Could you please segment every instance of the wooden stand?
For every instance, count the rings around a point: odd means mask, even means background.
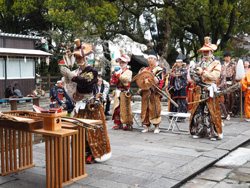
[[[22,131],[13,129],[9,129],[0,127],[1,157],[1,168],[0,175],[2,176],[16,172],[25,169],[35,166],[35,164],[33,164],[33,151],[32,134],[27,132]]]
[[[57,119],[60,118],[60,130],[56,130],[32,129],[27,129],[27,131],[17,130],[18,126],[11,126],[11,128],[6,128],[4,123],[0,124],[0,162],[1,166],[0,171],[0,175],[3,176],[12,173],[35,166],[33,163],[33,152],[32,133],[44,135],[45,139],[46,167],[46,188],[60,187],[64,186],[83,178],[87,177],[85,170],[85,128],[81,128],[77,126],[71,126],[66,129],[61,129],[61,127],[66,123],[61,123],[61,116],[65,115],[68,113],[66,112],[55,114],[41,114],[48,122],[43,125],[49,125],[49,122],[53,122]],[[57,122],[53,124],[58,128],[58,123]],[[88,123],[94,123],[93,121]]]
[[[62,129],[57,131],[47,131],[43,129],[38,129],[33,131],[34,133],[41,134],[45,137],[46,164],[46,187],[48,188],[61,187],[88,176],[85,172],[85,166],[80,163],[76,164],[77,159],[81,157],[80,152],[77,147],[79,139],[77,134],[79,134],[77,130]],[[75,169],[80,169],[79,166],[81,166],[82,171],[78,171]]]
[[[44,130],[52,131],[61,130],[61,117],[65,115],[67,115],[67,111],[63,111],[65,112],[57,113],[52,113],[54,114],[46,113],[41,113],[38,115],[44,118]]]

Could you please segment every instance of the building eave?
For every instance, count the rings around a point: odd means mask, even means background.
[[[47,57],[53,55],[51,54],[50,53],[39,50],[22,49],[8,48],[0,48],[0,56],[21,56],[38,57]]]

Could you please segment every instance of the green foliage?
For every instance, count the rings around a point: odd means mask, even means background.
[[[11,9],[12,9],[15,14],[15,16],[19,16],[23,14],[29,14],[30,12],[35,10],[38,9],[37,5],[37,1],[33,0],[16,0],[13,5]]]
[[[89,19],[88,24],[89,26],[93,26],[93,28],[96,28],[100,33],[98,34],[103,34],[104,31],[105,33],[105,28],[106,28],[110,25],[117,22],[118,20],[118,14],[117,10],[111,3],[103,1],[99,2],[95,2],[95,4],[85,10]],[[89,28],[90,30],[92,29],[90,28]]]
[[[214,55],[213,53],[214,57],[220,56],[220,57],[223,61],[224,59],[223,55],[224,51],[216,51],[215,53],[214,51]]]
[[[234,51],[230,52],[232,53],[232,57],[244,58],[245,57],[250,55],[249,50],[241,48],[234,48]]]
[[[71,31],[75,31],[78,35],[83,33],[92,34],[96,34],[100,35],[104,32],[104,28],[113,23],[117,21],[117,17],[118,17],[116,8],[110,3],[106,1],[96,1],[90,2],[86,1],[66,0],[60,0],[56,1],[52,0],[47,0],[47,3],[49,11],[47,18],[52,22],[60,26]]]
[[[250,16],[249,11],[250,5],[250,1],[246,0],[220,0],[222,1],[214,0],[181,0],[171,4],[171,1],[169,1],[175,13],[173,17],[171,17],[172,33],[172,38],[175,38],[176,46],[181,48],[182,51],[190,52],[191,47],[195,48],[194,50],[194,54],[197,58],[198,54],[196,52],[198,46],[201,47],[204,43],[204,37],[208,35],[211,39],[211,43],[216,43],[220,41],[219,45],[218,50],[222,50],[226,49],[230,40],[234,36],[238,34],[243,31],[249,31],[249,26]],[[197,45],[197,40],[199,41],[199,45]]]
[[[77,27],[81,27],[83,23],[80,23],[78,19],[78,13],[76,10],[77,7],[82,8],[80,7],[85,7],[85,3],[81,1],[79,2],[78,2],[74,0],[56,0],[58,1],[50,0],[46,0],[46,2],[45,3],[48,9],[48,13],[46,16],[47,19],[54,24],[59,27],[67,30],[73,30],[77,28]]]
[[[53,53],[53,58],[51,58],[51,64],[48,70],[56,74],[59,70],[57,64],[62,58],[66,45],[71,44],[75,37],[83,38],[88,41],[91,38],[100,38],[106,41],[111,40],[118,35],[125,35],[129,37],[134,41],[146,45],[148,49],[155,48],[159,55],[163,54],[165,49],[168,49],[168,55],[167,60],[172,64],[176,59],[177,49],[187,56],[189,55],[193,58],[198,56],[197,50],[204,44],[204,37],[209,35],[213,44],[219,42],[218,51],[214,54],[221,57],[224,50],[229,50],[236,56],[246,55],[246,51],[236,47],[231,39],[238,35],[250,32],[250,0],[180,0],[176,1],[168,0],[161,1],[145,0],[119,0],[115,1],[107,0],[94,0],[96,1],[78,0],[0,0],[0,27],[1,31],[11,33],[26,34],[35,33],[46,37],[49,42],[49,52]],[[110,52],[107,50],[104,55],[108,57]]]
[[[232,56],[232,58],[243,58],[250,55],[248,50],[246,49],[241,48],[237,47],[236,47],[232,50],[230,50],[230,52]],[[224,51],[218,51],[214,53],[214,55],[215,57],[220,56],[223,61],[224,61],[223,53],[227,50]]]
[[[34,32],[39,33],[44,30],[48,30],[48,23],[45,19],[46,9],[46,7],[44,7],[44,0],[0,0],[0,11],[1,15],[0,20],[0,27],[1,31],[8,33],[27,34]]]

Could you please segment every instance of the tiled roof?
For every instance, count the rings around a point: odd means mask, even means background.
[[[35,39],[41,39],[44,37],[32,36],[26,35],[16,34],[6,33],[0,32],[0,38],[1,36],[8,37],[13,37],[20,38]]]

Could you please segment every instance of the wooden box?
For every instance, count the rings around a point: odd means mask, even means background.
[[[21,116],[23,118],[32,119],[36,121],[32,122],[21,122],[5,119],[0,119],[0,127],[3,128],[7,128],[19,130],[24,131],[30,131],[35,129],[39,129],[43,128],[43,119],[38,117],[25,117]],[[18,117],[19,117],[19,116],[15,116]]]
[[[67,111],[64,111],[60,113],[41,113],[37,114],[38,116],[43,117],[43,122],[44,120],[43,126],[44,130],[54,131],[62,129],[61,128],[61,117],[67,115]]]

